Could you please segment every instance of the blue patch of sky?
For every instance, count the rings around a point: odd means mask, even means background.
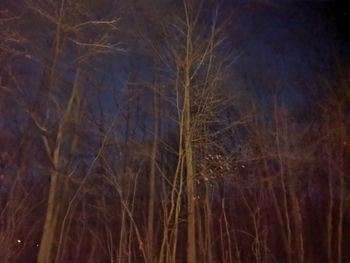
[[[263,104],[270,104],[268,95],[277,90],[278,90],[285,103],[290,106],[299,105],[308,101],[305,90],[305,83],[309,82],[316,77],[315,66],[326,65],[329,58],[326,51],[329,51],[330,45],[327,29],[320,18],[317,12],[308,13],[309,9],[302,8],[295,6],[279,6],[279,8],[272,8],[269,6],[260,5],[256,7],[243,8],[234,19],[235,21],[235,29],[232,33],[232,41],[233,45],[237,46],[241,54],[233,66],[234,75],[236,79],[236,83],[240,83],[250,87],[256,92],[261,99]]]

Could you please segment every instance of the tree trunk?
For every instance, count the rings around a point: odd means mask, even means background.
[[[194,177],[195,177],[193,161],[192,136],[191,131],[191,125],[190,84],[190,80],[189,59],[187,54],[184,71],[184,106],[183,110],[184,118],[184,130],[185,152],[186,176],[187,190],[187,263],[196,263],[196,246],[195,239],[196,235],[195,214],[195,188]],[[188,44],[188,48],[187,52],[190,52]]]
[[[156,159],[158,148],[158,142],[159,120],[159,95],[158,97],[159,90],[155,86],[155,90],[153,92],[153,117],[154,115],[153,124],[153,135],[151,152],[150,161],[149,187],[148,211],[148,224],[147,228],[148,252],[149,261],[153,263],[154,255],[154,248],[153,250],[154,242],[154,221],[156,192],[155,189],[156,167]]]

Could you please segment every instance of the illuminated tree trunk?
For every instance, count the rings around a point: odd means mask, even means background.
[[[195,212],[195,201],[196,197],[194,180],[195,174],[193,160],[192,138],[191,123],[190,85],[190,62],[192,49],[191,42],[191,29],[192,28],[188,27],[187,39],[187,43],[186,58],[184,65],[184,103],[183,107],[184,121],[184,132],[185,154],[187,195],[187,263],[196,263],[196,235]]]
[[[58,206],[56,198],[57,193],[58,177],[59,177],[58,173],[54,171],[51,176],[51,179],[49,193],[48,202],[45,221],[40,246],[38,257],[38,263],[43,263],[52,262],[53,248],[54,239],[56,231],[58,211]]]
[[[40,245],[37,262],[40,263],[47,263],[52,261],[53,251],[53,246],[55,235],[57,223],[57,219],[59,211],[59,207],[57,201],[57,194],[59,174],[60,152],[60,146],[63,134],[62,128],[62,124],[61,122],[56,138],[56,145],[54,151],[53,149],[52,157],[50,156],[53,166],[50,177],[50,183],[49,192],[46,215]],[[62,27],[65,5],[65,0],[62,0],[60,5],[59,16],[57,21],[57,25],[55,39],[55,47],[52,65],[50,69],[49,84],[49,93],[51,89],[52,89],[56,79],[56,69],[58,61],[58,57],[61,50],[61,27]]]
[[[58,218],[60,210],[60,204],[65,197],[63,196],[58,196],[59,192],[63,193],[66,189],[61,189],[63,185],[61,185],[63,178],[64,174],[59,173],[62,169],[61,161],[60,160],[62,155],[61,150],[62,143],[67,122],[74,112],[75,107],[74,107],[77,102],[78,91],[79,85],[78,87],[80,72],[80,64],[77,69],[74,83],[70,97],[67,106],[67,108],[61,121],[58,129],[55,144],[56,145],[51,158],[53,166],[50,178],[49,194],[46,215],[40,246],[38,257],[38,263],[42,263],[51,262],[54,253],[53,248],[54,241],[57,230],[58,222]]]

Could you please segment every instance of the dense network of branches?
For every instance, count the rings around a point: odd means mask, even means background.
[[[245,72],[246,82],[235,82],[235,64],[237,58],[247,55],[233,44],[236,9],[231,14],[217,1],[20,0],[4,1],[0,7],[0,262],[72,262],[133,262],[186,263],[281,262],[349,262],[350,228],[349,200],[350,140],[350,83],[349,66],[340,59],[332,59],[333,73],[310,72],[315,82],[300,88],[300,84],[292,83],[295,94],[312,96],[312,100],[297,106],[286,102],[286,90],[279,81],[255,72]]]

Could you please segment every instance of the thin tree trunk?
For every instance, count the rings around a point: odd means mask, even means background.
[[[292,240],[291,223],[288,206],[288,191],[289,193],[288,185],[286,185],[287,181],[285,169],[285,165],[281,155],[280,129],[279,118],[277,111],[278,107],[277,106],[277,95],[274,95],[274,110],[275,132],[275,139],[277,155],[280,167],[279,166],[280,177],[280,181],[282,189],[282,193],[283,197],[282,199],[283,203],[283,207],[285,223],[286,233],[286,240],[287,242],[286,247],[287,261],[290,263],[292,262]]]
[[[328,263],[333,263],[332,243],[333,237],[333,219],[334,199],[333,189],[334,189],[333,183],[331,163],[331,153],[329,148],[327,146],[327,154],[328,176],[328,200],[327,205],[326,224],[327,228],[326,233],[326,237],[327,255]]]
[[[153,135],[150,162],[149,188],[148,211],[148,219],[147,244],[149,261],[153,263],[154,255],[154,227],[155,205],[156,193],[155,189],[156,169],[156,159],[158,148],[158,143],[159,121],[159,95],[158,97],[159,90],[155,87],[156,90],[153,91],[153,117],[154,115],[153,124]]]
[[[344,171],[344,162],[343,155],[345,151],[344,150],[344,146],[343,142],[345,141],[345,129],[343,121],[344,118],[342,112],[341,108],[339,108],[338,111],[339,125],[340,149],[338,153],[339,155],[339,163],[338,167],[339,171],[338,170],[339,178],[339,203],[338,216],[337,239],[337,247],[338,261],[336,262],[340,263],[343,262],[342,254],[343,236],[343,231],[344,209],[345,192]]]
[[[185,149],[186,176],[187,190],[187,263],[196,263],[196,245],[195,240],[196,236],[195,213],[195,186],[194,179],[195,175],[194,173],[193,156],[192,141],[191,128],[190,95],[190,83],[189,58],[186,59],[184,82],[184,127]]]

